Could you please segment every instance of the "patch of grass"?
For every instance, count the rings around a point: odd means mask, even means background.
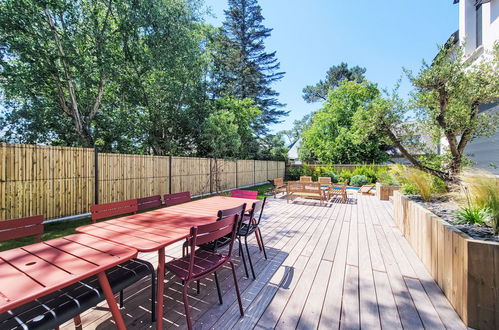
[[[489,216],[488,209],[484,209],[475,207],[464,207],[457,211],[456,210],[456,214],[459,219],[457,223],[464,223],[478,225],[484,225],[487,223]]]

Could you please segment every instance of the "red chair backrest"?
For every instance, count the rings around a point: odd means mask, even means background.
[[[100,219],[122,215],[130,213],[134,213],[138,211],[137,199],[133,199],[131,200],[122,201],[103,204],[93,205],[90,207],[92,222],[94,223]]]
[[[35,236],[36,242],[41,242],[41,237],[44,232],[44,225],[41,223],[44,221],[44,217],[41,215],[7,220],[3,221],[0,221],[0,242],[29,236]]]
[[[169,194],[165,194],[164,197],[165,206],[171,206],[191,201],[191,199],[190,192],[181,192],[179,193]]]
[[[138,209],[140,211],[149,209],[153,208],[157,208],[162,206],[161,196],[160,195],[157,195],[153,196],[145,197],[137,199]]]
[[[231,239],[229,248],[227,254],[224,255],[229,259],[232,253],[233,243],[236,235],[239,218],[237,214],[233,214],[223,218],[218,221],[198,226],[191,227],[189,238],[187,240],[188,246],[190,247],[189,272],[188,279],[192,276],[196,246],[215,241],[227,235],[231,234]],[[205,271],[210,272],[210,269],[205,269]],[[223,254],[223,251],[218,252]]]
[[[231,193],[231,197],[240,198],[253,199],[257,199],[258,193],[258,191],[240,190],[232,190]]]

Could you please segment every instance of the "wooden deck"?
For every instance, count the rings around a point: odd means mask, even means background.
[[[244,270],[235,250],[239,280],[246,316],[240,318],[230,270],[226,269],[219,273],[223,294],[224,304],[219,306],[214,281],[209,279],[201,281],[201,294],[197,294],[193,286],[190,297],[191,312],[197,329],[269,329],[273,328],[290,329],[359,329],[397,329],[440,328],[461,329],[465,327],[443,294],[393,223],[391,203],[379,201],[375,197],[351,194],[347,204],[333,203],[320,207],[318,201],[297,200],[291,205],[280,199],[269,198],[262,224],[262,232],[269,260],[264,259],[253,238],[250,247],[257,277],[255,281],[244,277]],[[151,328],[149,280],[145,280],[126,291],[125,307],[122,311],[129,330]],[[165,327],[173,329],[186,328],[180,283],[167,274],[165,294],[165,312],[163,320]],[[104,303],[82,315],[83,326],[87,329],[104,329],[113,328],[110,313]],[[180,256],[181,250],[178,244],[167,249],[168,256]],[[155,263],[157,258],[156,254],[145,254],[140,256]],[[62,329],[73,329],[73,322],[68,322]]]

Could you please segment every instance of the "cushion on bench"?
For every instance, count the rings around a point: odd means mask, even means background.
[[[93,307],[105,299],[104,295],[100,286],[97,276],[94,276],[78,282],[18,307],[0,315],[0,329],[51,329],[56,328],[63,323],[70,320],[76,316]],[[106,271],[107,276],[113,293],[117,293],[145,277],[154,273],[154,267],[149,263],[145,261],[137,259],[133,259],[114,267]],[[153,286],[156,279],[153,277]]]

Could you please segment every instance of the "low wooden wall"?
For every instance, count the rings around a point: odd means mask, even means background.
[[[233,161],[207,158],[97,153],[92,148],[79,148],[0,143],[0,220],[39,215],[49,219],[87,213],[90,205],[136,198],[160,194],[190,191],[193,196],[260,183],[278,177],[284,177],[285,162],[272,161],[242,160]]]
[[[411,201],[396,190],[394,194],[394,221],[426,267],[466,325],[478,329],[499,329],[499,243],[475,240],[444,221],[417,203]]]
[[[394,191],[400,190],[401,187],[399,186],[383,186],[382,184],[378,183],[376,183],[376,190],[375,195],[381,200],[389,200],[389,197],[394,195]]]

